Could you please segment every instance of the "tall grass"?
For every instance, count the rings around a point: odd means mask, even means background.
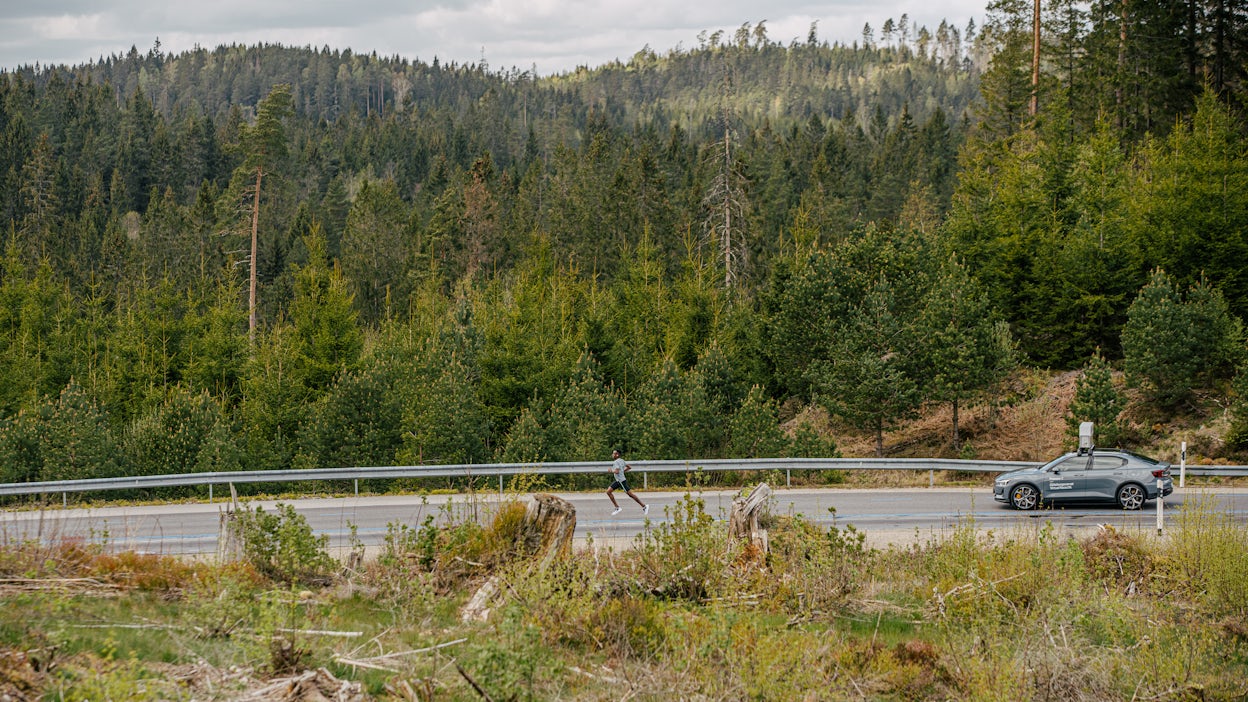
[[[531,557],[522,545],[523,504],[504,503],[484,525],[462,510],[419,524],[394,524],[381,554],[358,569],[329,568],[325,584],[296,584],[247,563],[228,566],[153,559],[70,543],[39,547],[11,543],[0,555],[0,695],[6,681],[24,681],[26,699],[235,699],[273,675],[316,666],[364,683],[373,699],[613,699],[840,700],[1233,700],[1248,696],[1247,530],[1204,500],[1189,500],[1165,538],[1103,530],[1091,538],[1075,539],[1048,525],[994,533],[967,519],[946,536],[903,548],[871,550],[853,529],[827,529],[797,517],[768,517],[769,551],[729,539],[725,525],[692,492],[655,521],[630,549],[584,548],[553,562]],[[486,621],[462,621],[458,610],[487,579],[498,586]],[[197,673],[213,682],[163,688],[153,682]]]

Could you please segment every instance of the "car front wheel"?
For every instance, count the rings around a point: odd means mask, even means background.
[[[1038,489],[1030,485],[1024,484],[1016,486],[1011,490],[1010,499],[1010,503],[1015,509],[1022,510],[1031,510],[1036,508],[1040,502]]]
[[[1142,487],[1136,484],[1129,484],[1121,486],[1117,493],[1117,503],[1125,510],[1138,510],[1143,506],[1146,500],[1146,495]]]

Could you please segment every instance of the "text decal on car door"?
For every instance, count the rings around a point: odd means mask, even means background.
[[[1073,488],[1074,483],[1070,481],[1062,481],[1050,480],[1050,485],[1049,483],[1050,490],[1059,490],[1066,489],[1068,490]]]

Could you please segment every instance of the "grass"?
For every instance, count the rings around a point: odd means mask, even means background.
[[[319,547],[297,525],[269,523],[268,543],[291,555],[275,573],[272,561],[223,565],[125,553],[73,542],[7,544],[0,551],[0,696],[32,700],[230,700],[264,688],[274,680],[324,668],[338,683],[354,685],[360,699],[397,700],[695,699],[1050,700],[1233,700],[1248,693],[1248,530],[1198,499],[1178,512],[1165,538],[1105,531],[1082,541],[1059,536],[1047,525],[993,534],[966,520],[948,536],[905,547],[871,550],[854,530],[827,530],[792,515],[769,517],[770,552],[733,542],[696,496],[686,496],[663,523],[623,550],[586,548],[545,564],[520,547],[521,504],[504,506],[485,526],[466,520],[395,526],[382,556],[350,568],[340,563],[306,582],[291,576],[325,564]],[[487,578],[500,586],[486,621],[462,621],[459,610]]]

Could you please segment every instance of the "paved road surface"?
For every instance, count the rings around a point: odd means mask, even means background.
[[[865,533],[871,545],[920,543],[946,535],[965,522],[1002,534],[1040,530],[1047,524],[1060,533],[1088,534],[1104,523],[1121,530],[1155,534],[1157,516],[1153,501],[1139,512],[1126,512],[1111,506],[1080,506],[1034,512],[1017,512],[993,501],[989,488],[904,488],[896,489],[778,489],[773,500],[773,513],[801,515],[826,527],[851,525]],[[107,543],[115,549],[178,555],[215,553],[222,501],[211,504],[182,504],[82,509],[0,512],[0,544],[29,540],[79,539]],[[353,536],[371,550],[379,547],[395,524],[419,527],[430,515],[436,519],[488,519],[499,502],[498,493],[474,496],[372,496],[289,500],[318,534],[328,534],[332,549],[348,548]],[[666,521],[686,493],[653,491],[637,493],[652,506],[648,518],[627,496],[617,495],[624,511],[611,517],[611,505],[602,493],[560,494],[577,508],[577,540],[624,549],[644,530]],[[1205,489],[1188,487],[1170,496],[1163,505],[1167,526],[1173,526],[1179,506],[1206,498],[1240,522],[1248,521],[1248,488]],[[735,491],[710,490],[692,495],[704,501],[706,511],[717,519],[727,519]],[[272,500],[248,503],[273,511]]]

